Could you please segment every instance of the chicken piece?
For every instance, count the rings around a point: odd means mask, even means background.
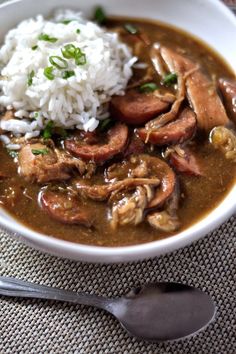
[[[145,208],[146,208],[148,203],[150,202],[153,197],[153,191],[149,185],[145,185],[143,186],[138,186],[135,191],[130,197],[126,196],[124,198],[113,204],[111,212],[111,228],[116,229],[119,225],[121,226],[129,224],[130,225],[137,225],[143,221]]]
[[[80,201],[74,196],[64,193],[58,191],[56,192],[47,190],[40,193],[40,202],[43,209],[53,218],[65,224],[80,224],[90,228],[93,223],[93,218],[90,212],[80,205]]]
[[[178,230],[181,224],[179,220],[178,215],[177,213],[179,208],[180,194],[180,190],[179,183],[176,183],[175,186],[174,190],[170,198],[169,198],[165,204],[165,209],[161,211],[156,211],[151,213],[147,215],[146,219],[149,224],[154,228],[160,231],[167,232],[173,232]]]
[[[154,145],[159,145],[159,146],[172,144],[181,143],[192,138],[196,130],[196,118],[194,113],[191,109],[187,108],[183,110],[178,119],[162,127],[156,129],[150,132],[150,130],[145,128],[138,129],[138,134],[143,141],[148,142]]]
[[[147,94],[141,93],[137,90],[131,90],[126,92],[125,96],[116,96],[112,98],[110,105],[110,113],[113,118],[131,125],[135,125],[135,126],[144,124],[158,115],[168,110],[168,109],[175,98],[171,95],[159,95],[157,96],[153,93]]]
[[[86,198],[89,198],[96,201],[104,201],[108,199],[112,194],[127,190],[133,189],[138,186],[143,185],[148,185],[157,187],[160,183],[160,180],[157,178],[127,178],[122,181],[114,182],[108,184],[91,186],[86,184],[85,185],[81,179],[75,183],[75,187],[79,193],[81,195]]]
[[[216,126],[227,124],[229,120],[224,107],[217,92],[216,88],[206,75],[204,75],[199,67],[194,62],[180,54],[166,47],[161,47],[161,53],[162,57],[171,69],[171,71],[176,73],[180,77],[185,77],[186,83],[187,95],[191,105],[195,111],[199,128],[208,132]]]
[[[224,107],[217,92],[216,88],[208,78],[201,70],[199,66],[188,58],[167,47],[158,46],[156,50],[156,54],[159,58],[159,62],[162,59],[167,66],[170,72],[175,73],[178,78],[178,96],[170,112],[149,123],[146,127],[146,129],[153,129],[162,126],[175,119],[187,92],[188,99],[196,114],[198,126],[199,128],[208,132],[216,126],[227,124],[229,120]],[[154,57],[155,50],[155,46],[152,53]],[[157,71],[160,66],[156,65]],[[162,70],[159,74],[163,74]]]
[[[145,126],[147,131],[152,132],[161,127],[176,119],[179,113],[182,104],[185,99],[186,95],[186,88],[185,84],[186,79],[186,75],[177,75],[177,95],[176,99],[169,112],[165,113],[149,122]],[[169,72],[176,73],[175,63],[172,62],[172,60],[168,60],[171,58],[163,58],[162,47],[157,43],[153,45],[150,53],[152,62],[153,62],[155,68],[160,76],[164,79],[165,73],[166,75],[165,67],[167,67]]]
[[[75,170],[82,175],[86,172],[86,164],[80,160],[71,157],[55,149],[53,145],[48,142],[47,145],[40,142],[39,143],[27,144],[23,146],[19,153],[18,161],[19,165],[19,172],[26,180],[31,182],[46,183],[52,181],[57,181],[66,180],[70,178],[72,174]]]
[[[222,93],[225,105],[230,117],[231,117],[235,124],[236,124],[236,80],[220,79],[219,82],[219,86],[221,93]]]
[[[224,127],[216,127],[211,131],[210,136],[210,141],[215,148],[221,150],[223,154],[224,154],[226,158],[235,162],[236,162],[236,136],[234,132],[234,131]]]
[[[178,230],[180,226],[180,224],[179,220],[177,216],[172,216],[166,211],[161,211],[159,212],[155,212],[151,214],[147,215],[147,220],[150,225],[154,228],[160,231],[167,232],[174,232]]]
[[[90,144],[74,139],[69,139],[65,141],[65,148],[72,154],[80,158],[85,161],[91,161],[101,165],[112,158],[118,154],[123,152],[127,144],[128,140],[128,129],[126,125],[118,123],[108,131],[107,136],[107,142],[103,144]]]

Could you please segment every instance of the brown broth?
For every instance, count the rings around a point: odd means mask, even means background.
[[[109,210],[105,203],[85,202],[92,208],[96,221],[94,228],[88,229],[82,226],[65,225],[50,218],[38,205],[38,195],[41,187],[35,184],[30,184],[17,174],[17,166],[4,148],[0,146],[1,171],[11,178],[0,180],[0,201],[6,210],[24,224],[34,230],[61,239],[86,244],[104,246],[123,246],[144,243],[169,237],[170,235],[152,228],[144,222],[137,227],[131,226],[121,227],[115,231],[111,230],[107,217]],[[201,142],[197,148],[197,154],[201,159],[204,166],[205,177],[191,177],[179,175],[182,193],[182,199],[179,214],[182,225],[180,231],[184,230],[202,218],[221,202],[235,183],[236,167],[232,162],[226,160],[220,152],[214,150],[207,139],[201,138]],[[196,61],[215,78],[226,77],[233,78],[234,75],[224,61],[206,45],[185,33],[165,25],[144,20],[112,19],[107,26],[111,29],[131,21],[148,34],[153,42],[157,41],[170,47],[181,47],[185,53]],[[149,60],[145,51],[140,59],[144,61]],[[11,194],[15,193],[14,199]]]

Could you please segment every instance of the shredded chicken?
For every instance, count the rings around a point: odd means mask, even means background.
[[[147,216],[147,220],[150,225],[154,228],[160,231],[168,232],[172,232],[177,231],[180,225],[179,220],[177,216],[172,216],[166,211],[162,211],[160,212],[156,212]]]
[[[75,185],[79,194],[87,198],[97,201],[102,201],[107,200],[113,193],[113,195],[121,191],[125,190],[129,190],[141,185],[149,185],[155,187],[160,186],[160,180],[157,178],[127,178],[122,181],[120,181],[108,184],[100,185],[96,185],[92,186],[84,184],[82,180],[76,181]]]
[[[135,191],[131,197],[126,196],[113,205],[111,212],[111,221],[110,223],[112,228],[115,229],[119,226],[127,225],[128,224],[133,225],[137,225],[143,221],[144,215],[144,211],[150,201],[153,197],[154,193],[150,186],[145,185],[143,186],[138,186]]]
[[[179,186],[178,182],[175,186],[175,189],[171,197],[167,201],[165,206],[165,210],[161,211],[156,211],[147,215],[146,219],[149,224],[154,228],[160,231],[169,232],[173,232],[178,230],[180,226],[180,223],[179,218],[177,212],[179,207],[180,193]]]

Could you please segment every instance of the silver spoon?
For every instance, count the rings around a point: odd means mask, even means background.
[[[70,302],[84,305],[88,305],[103,309],[115,316],[130,335],[146,340],[157,342],[162,341],[176,340],[194,334],[203,328],[213,319],[215,312],[215,306],[210,296],[198,289],[186,285],[175,283],[164,283],[148,284],[131,290],[126,296],[119,298],[109,298],[83,293],[79,293],[46,286],[38,285],[12,278],[0,277],[0,295],[15,297],[45,299]]]

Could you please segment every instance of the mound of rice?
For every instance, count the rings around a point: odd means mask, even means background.
[[[8,109],[14,109],[16,118],[0,122],[1,128],[12,133],[17,136],[27,134],[27,138],[38,136],[49,121],[53,121],[55,125],[65,128],[76,128],[91,132],[98,126],[99,121],[108,117],[107,107],[112,95],[122,95],[132,74],[132,66],[136,61],[127,46],[119,41],[117,34],[107,32],[96,24],[85,20],[81,14],[67,10],[58,12],[52,20],[46,20],[40,15],[33,19],[28,19],[20,23],[17,28],[10,30],[6,36],[4,44],[0,50],[0,105]],[[67,70],[73,71],[75,75],[66,79],[62,79],[62,70],[54,67],[53,72],[55,79],[49,80],[44,73],[44,69],[51,65],[48,59],[52,56],[62,56],[61,49],[68,44],[72,44],[76,47],[79,47],[86,57],[86,63],[82,65],[76,65],[74,60],[66,60],[68,64]],[[47,35],[51,38],[55,38],[56,42],[39,40],[41,34]],[[30,85],[28,80],[33,71]]]

